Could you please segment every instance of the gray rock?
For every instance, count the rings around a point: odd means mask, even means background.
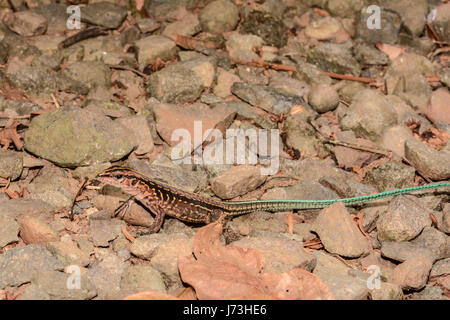
[[[203,88],[203,81],[195,72],[181,65],[170,65],[159,71],[152,74],[149,78],[147,89],[148,94],[163,102],[176,103],[187,103],[192,102],[199,98]]]
[[[420,170],[427,176],[431,179],[436,180],[442,180],[450,178],[450,153],[443,151],[438,151],[426,145],[420,141],[416,139],[410,139],[405,142],[405,154],[406,158],[414,164],[416,168]]]
[[[109,247],[109,242],[117,238],[121,233],[121,227],[126,225],[124,221],[116,220],[90,220],[89,235],[92,239],[94,246],[99,247]]]
[[[31,285],[27,286],[23,293],[16,299],[18,300],[50,300],[50,295],[47,293],[37,285],[35,284],[29,284]]]
[[[398,196],[391,201],[387,209],[379,218],[377,222],[378,238],[381,241],[393,241],[397,242],[410,240],[414,238],[426,227],[431,225],[431,220],[427,212],[413,196]]]
[[[97,3],[92,3],[85,6],[81,7],[81,21],[96,25],[114,29],[119,27],[128,14],[126,8],[110,2],[95,2]]]
[[[382,9],[380,11],[380,28],[374,25],[373,11],[367,11],[367,7],[363,7],[359,13],[356,24],[356,35],[366,42],[373,43],[379,42],[391,44],[396,43],[401,25],[402,20],[399,14],[390,10]]]
[[[413,300],[448,300],[448,299],[444,294],[443,290],[440,288],[436,286],[426,285],[424,289],[419,292],[416,292],[411,295],[410,299]]]
[[[135,115],[137,116],[123,117],[116,120],[117,121],[130,131],[130,135],[135,138],[132,139],[132,143],[137,146],[136,150],[134,152],[137,154],[143,154],[152,152],[154,148],[154,144],[150,128],[145,116],[141,115]]]
[[[313,254],[317,259],[317,264],[313,272],[317,276],[329,287],[336,299],[341,300],[357,300],[366,299],[369,292],[366,281],[360,278],[350,275],[350,269],[339,260],[320,251],[314,251]]]
[[[320,113],[323,113],[334,110],[337,106],[339,102],[339,96],[337,92],[333,87],[324,84],[321,84],[311,87],[308,98],[308,102],[314,110]]]
[[[410,242],[425,247],[431,251],[432,251],[435,260],[438,259],[446,258],[450,256],[450,249],[449,245],[450,241],[450,237],[439,231],[433,227],[425,227],[419,236]]]
[[[401,288],[397,285],[392,283],[386,282],[381,282],[380,284],[380,288],[370,290],[369,293],[373,301],[374,300],[403,300],[403,293]]]
[[[337,178],[330,176],[326,176],[318,180],[320,184],[325,187],[332,190],[338,194],[340,198],[346,198],[362,196],[374,193],[376,193],[376,189],[374,187],[349,179],[343,179]]]
[[[6,150],[0,149],[0,177],[6,179],[11,177],[11,180],[15,180],[20,177],[23,169],[23,157],[22,153]]]
[[[8,244],[19,240],[18,235],[20,226],[19,225],[9,214],[5,213],[0,213],[0,248],[2,248]]]
[[[389,62],[389,58],[386,54],[372,46],[361,41],[357,42],[353,48],[353,52],[356,59],[363,65],[387,65]]]
[[[89,165],[102,162],[113,161],[120,159],[131,152],[134,146],[128,137],[128,133],[124,127],[108,118],[80,109],[68,107],[62,107],[54,111],[43,114],[33,119],[25,136],[25,148],[29,151],[62,166],[76,167],[82,165]]]
[[[7,15],[4,20],[5,25],[7,25],[9,29],[20,35],[24,37],[29,37],[44,34],[47,29],[47,19],[43,16],[37,13],[28,10],[24,11],[15,12],[11,15]]]
[[[413,185],[415,176],[415,169],[412,167],[396,161],[389,161],[368,172],[364,180],[366,182],[376,186],[380,192],[395,189],[405,188]]]
[[[277,47],[282,47],[286,45],[287,41],[287,28],[281,19],[272,14],[274,12],[262,12],[256,10],[249,13],[245,18],[241,25],[240,29],[242,33],[248,33],[253,34],[260,37],[269,45]],[[279,6],[279,3],[276,4]]]
[[[160,27],[160,23],[154,19],[152,18],[141,18],[143,19],[139,19],[136,21],[136,25],[142,33],[148,33],[156,30]]]
[[[358,62],[354,59],[350,50],[348,46],[344,44],[338,44],[323,42],[318,45],[312,49],[307,52],[307,62],[317,65],[320,69],[325,70],[328,72],[332,72],[344,74],[349,73],[356,75],[360,74],[361,67]]]
[[[164,282],[161,274],[157,270],[150,266],[142,265],[133,265],[126,268],[122,274],[120,285],[122,290],[128,290],[134,293],[145,291],[154,291],[164,293],[166,293],[166,286]]]
[[[48,241],[58,241],[58,235],[56,231],[52,229],[50,225],[47,222],[35,217],[31,216],[25,216],[20,218],[20,236],[25,243],[28,244],[34,243],[35,244],[41,244],[45,245]]]
[[[437,34],[438,38],[442,41],[450,41],[450,22],[449,18],[450,10],[450,3],[446,3],[436,7],[434,12],[431,13],[428,18],[433,28]]]
[[[5,252],[0,260],[0,288],[2,289],[8,286],[18,286],[31,280],[38,271],[46,270],[50,271],[63,269],[63,265],[46,249],[42,245],[33,245],[22,246],[11,249]]]
[[[110,68],[100,61],[79,61],[68,64],[61,72],[61,75],[64,77],[69,78],[82,85],[86,85],[89,89],[95,86],[111,86],[111,72]]]
[[[385,97],[376,91],[367,89],[362,91],[354,97],[352,103],[343,117],[340,122],[341,129],[346,130],[351,130],[355,132],[356,136],[366,138],[375,141],[382,136],[385,129],[397,123],[397,117],[394,109],[389,104]]]
[[[188,13],[180,20],[171,23],[167,25],[161,34],[169,38],[174,39],[176,34],[187,36],[192,36],[201,31],[201,28],[199,20],[196,14]]]
[[[178,268],[178,257],[183,256],[188,256],[192,254],[192,250],[193,238],[183,233],[173,233],[171,234],[154,234],[137,238],[130,247],[131,253],[139,258],[149,260],[152,267],[161,273],[166,280],[169,287],[175,284],[181,284]]]
[[[37,177],[29,184],[28,188],[29,194],[27,194],[25,198],[30,199],[41,200],[48,203],[54,207],[59,209],[63,208],[67,209],[72,206],[77,186],[77,182],[73,179],[62,169],[55,166],[45,166],[39,173]]]
[[[436,277],[450,274],[450,258],[446,258],[435,262],[430,273],[430,277]]]
[[[31,280],[32,284],[36,285],[41,290],[45,292],[49,295],[51,300],[84,300],[91,299],[97,295],[95,288],[86,276],[81,276],[79,283],[79,288],[76,288],[77,284],[76,281],[70,282],[73,276],[65,273],[51,270],[41,270],[35,274]],[[68,287],[69,283],[75,286],[73,288]]]
[[[233,34],[226,42],[226,47],[231,59],[236,60],[249,61],[258,60],[259,56],[253,51],[259,49],[263,46],[264,42],[260,37],[253,35],[249,35]]]
[[[262,175],[260,167],[250,166],[237,166],[231,168],[223,173],[222,175],[218,176],[211,180],[211,188],[216,195],[223,199],[230,199],[254,190],[266,180],[266,176]]]
[[[328,208],[322,210],[317,217],[312,226],[312,230],[318,234],[326,250],[329,252],[338,254],[342,256],[353,258],[358,257],[369,251],[369,246],[371,246],[353,221],[346,209],[343,203],[336,203]]]
[[[445,204],[443,210],[443,214],[441,228],[442,231],[448,234],[450,233],[450,204]]]
[[[425,0],[399,0],[401,1],[389,2],[383,2],[384,7],[388,8],[395,11],[401,16],[402,20],[402,24],[415,36],[420,36],[424,28],[426,22],[424,18],[428,12],[428,2]]]
[[[265,272],[270,273],[282,273],[287,272],[294,268],[302,268],[308,271],[313,270],[316,264],[316,260],[314,256],[305,252],[303,248],[303,243],[298,240],[297,236],[286,234],[278,234],[271,232],[258,232],[253,235],[234,242],[231,244],[243,248],[249,248],[257,250],[264,255],[266,263]]]
[[[47,243],[46,247],[52,254],[58,258],[64,266],[75,265],[82,267],[89,265],[89,255],[81,250],[76,244],[69,240],[64,241],[52,242]]]
[[[136,51],[137,59],[140,64],[146,64],[150,62],[155,62],[157,58],[158,58],[164,61],[173,59],[176,55],[177,49],[175,42],[172,40],[162,36],[153,35],[151,36],[145,37],[135,42]]]
[[[234,30],[239,20],[239,10],[237,6],[232,2],[227,0],[217,0],[209,3],[200,13],[199,18],[202,29],[207,32],[218,33]]]
[[[384,257],[401,262],[420,256],[426,256],[430,257],[434,260],[436,259],[436,255],[432,251],[432,250],[424,246],[415,243],[407,242],[381,242],[381,252]]]
[[[97,290],[99,299],[104,299],[112,296],[120,290],[120,286],[121,276],[126,265],[119,257],[113,254],[110,254],[102,259],[102,260],[95,263],[90,267],[86,275],[89,279],[94,285]]]
[[[257,106],[269,112],[279,114],[282,112],[287,113],[293,106],[301,104],[303,105],[306,103],[299,96],[293,95],[287,95],[273,88],[261,85],[253,85],[242,82],[235,82],[231,87],[231,92],[246,102],[254,106]]]
[[[25,214],[39,215],[40,214],[49,214],[53,213],[54,209],[51,205],[41,200],[37,200],[21,198],[5,200],[0,201],[0,214],[9,214],[13,217],[18,217]]]
[[[22,90],[27,94],[32,95],[45,94],[56,93],[56,81],[55,77],[50,74],[44,69],[38,67],[30,66],[26,66],[13,73],[8,74],[7,77],[13,86]]]
[[[402,289],[409,290],[417,290],[423,288],[427,282],[430,271],[432,267],[432,261],[430,257],[424,256],[415,257],[402,263],[395,268],[393,273],[392,282],[399,285]]]

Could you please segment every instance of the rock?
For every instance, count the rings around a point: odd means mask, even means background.
[[[163,275],[165,279],[169,280],[168,286],[178,283],[181,284],[178,268],[177,258],[181,256],[187,256],[192,254],[192,248],[193,238],[183,233],[173,233],[171,234],[154,234],[140,237],[135,240],[130,247],[131,253],[139,258],[151,261],[151,266]]]
[[[262,175],[260,167],[250,166],[237,166],[231,168],[223,173],[222,175],[218,176],[211,180],[211,188],[216,195],[223,199],[230,199],[254,190],[266,180],[266,176]]]
[[[114,3],[104,1],[106,2],[99,2],[91,3],[85,6],[81,7],[81,21],[96,25],[101,26],[108,28],[115,29],[119,27],[125,19],[127,15],[127,11],[125,7],[120,6]]]
[[[436,7],[428,17],[428,21],[431,25],[433,29],[436,33],[438,37],[441,41],[450,41],[450,22],[449,18],[450,12],[450,3],[446,3]]]
[[[381,252],[384,257],[397,261],[402,262],[412,259],[419,256],[426,256],[430,257],[434,261],[437,255],[433,254],[432,250],[424,246],[415,243],[407,242],[382,242],[381,248]]]
[[[387,210],[380,216],[377,222],[378,238],[381,242],[386,241],[407,241],[414,238],[426,227],[431,225],[431,220],[427,212],[420,204],[414,196],[397,196],[390,203]]]
[[[407,290],[418,290],[424,287],[428,279],[429,274],[432,267],[432,260],[428,257],[419,256],[412,259],[406,261],[399,265],[394,269],[392,282],[399,285],[402,289]]]
[[[306,26],[305,30],[305,34],[307,37],[319,40],[331,40],[335,38],[337,34],[343,31],[342,26],[338,19],[333,17],[329,16],[316,20],[314,20]]]
[[[200,23],[197,15],[191,13],[187,13],[181,20],[173,22],[167,25],[162,34],[163,35],[174,40],[176,35],[177,34],[188,36],[192,36],[201,31]]]
[[[446,258],[435,262],[430,273],[430,277],[436,277],[450,274],[450,258]]]
[[[450,152],[438,151],[428,146],[416,139],[410,139],[405,142],[405,157],[414,164],[416,168],[422,172],[432,180],[442,180],[450,178]]]
[[[126,268],[122,274],[120,285],[122,290],[128,290],[134,293],[145,291],[154,291],[164,293],[166,293],[166,287],[161,274],[157,270],[150,266],[142,265],[133,265]]]
[[[321,84],[311,87],[308,98],[308,102],[314,110],[320,113],[323,113],[334,110],[337,106],[339,102],[339,96],[337,92],[333,87],[324,84]]]
[[[378,289],[373,289],[369,291],[370,297],[371,295],[372,300],[403,300],[403,293],[401,288],[397,285],[392,283],[386,282],[381,282],[380,284],[380,288]]]
[[[90,89],[96,86],[105,86],[109,87],[111,84],[111,70],[103,63],[99,61],[78,61],[67,65],[61,72],[62,76],[69,78],[75,81],[85,85]]]
[[[155,62],[158,58],[164,61],[169,60],[175,58],[177,52],[177,48],[175,42],[163,36],[154,35],[143,38],[135,42],[136,52],[136,56],[139,63],[143,65],[151,62]]]
[[[42,289],[37,285],[35,284],[30,284],[30,285],[26,287],[24,291],[17,299],[18,300],[50,300],[50,296]]]
[[[416,292],[411,295],[410,300],[448,300],[448,299],[444,294],[443,290],[440,288],[436,286],[426,285],[424,289],[419,292]]]
[[[21,90],[27,94],[31,95],[48,94],[56,92],[57,85],[55,77],[49,74],[47,70],[39,67],[31,66],[25,66],[14,72],[7,75],[8,79],[13,86]]]
[[[136,25],[141,32],[142,33],[149,33],[156,30],[160,27],[160,23],[159,22],[152,18],[141,18],[143,19],[139,19],[136,21]]]
[[[113,161],[120,159],[131,152],[134,146],[131,142],[127,132],[124,127],[117,123],[114,123],[110,118],[76,108],[68,107],[62,107],[54,111],[43,114],[33,119],[25,136],[25,147],[28,151],[51,161],[61,166],[75,167],[85,165],[90,165],[102,162]]]
[[[240,27],[240,31],[243,33],[247,33],[255,35],[263,39],[265,43],[279,48],[285,46],[287,42],[287,29],[285,25],[282,20],[277,17],[270,12],[263,12],[254,10],[250,12],[245,18]]]
[[[442,231],[448,234],[450,233],[450,204],[446,204],[444,207],[443,211],[442,226],[441,224]]]
[[[90,261],[89,254],[85,253],[79,248],[78,248],[76,244],[70,240],[62,240],[64,241],[51,242],[47,243],[46,247],[53,255],[57,257],[60,262],[65,266],[69,266],[74,265],[81,267],[87,266]]]
[[[414,139],[410,129],[402,125],[398,125],[389,128],[383,133],[382,142],[382,146],[388,149],[393,151],[401,157],[405,157],[405,141],[408,139]]]
[[[431,96],[430,103],[428,106],[426,113],[427,117],[432,121],[435,122],[441,121],[450,124],[450,115],[448,112],[448,102],[450,99],[450,94],[447,88],[440,88],[433,92]]]
[[[36,200],[21,198],[16,198],[18,199],[2,200],[0,202],[0,214],[8,214],[15,218],[28,214],[33,215],[47,214],[49,215],[54,212],[53,207],[49,204],[41,200]]]
[[[364,5],[364,2],[360,0],[329,0],[326,6],[327,6],[328,11],[330,12],[332,16],[337,16],[345,18],[354,18],[355,16]]]
[[[235,112],[223,104],[212,108],[201,105],[192,106],[188,108],[171,104],[159,104],[154,107],[154,112],[156,120],[156,129],[163,140],[171,146],[179,145],[179,134],[181,129],[188,130],[190,141],[184,141],[189,146],[194,149],[206,139],[206,130],[218,128],[222,131],[228,128],[234,118]],[[201,121],[200,131],[196,134],[195,121]],[[195,139],[196,135],[201,137]],[[179,158],[177,154],[175,158]]]
[[[419,245],[428,249],[432,252],[432,256],[435,260],[445,258],[450,256],[450,251],[449,242],[450,238],[446,235],[433,227],[425,227],[419,236],[410,242]]]
[[[128,129],[134,139],[132,139],[132,143],[138,147],[133,151],[137,154],[143,154],[152,152],[154,148],[154,144],[151,132],[149,125],[145,116],[141,115],[132,116],[123,118],[116,119],[123,127]]]
[[[328,252],[335,253],[345,257],[354,258],[358,257],[369,251],[369,244],[366,238],[361,233],[361,232],[353,221],[343,203],[336,203],[327,208],[322,210],[317,217],[312,226],[312,230],[318,234],[321,241],[325,248]]]
[[[337,193],[340,198],[346,198],[362,196],[370,194],[376,193],[376,189],[373,187],[353,180],[347,179],[346,180],[333,177],[324,177],[319,180],[319,183],[324,187],[332,190]]]
[[[116,220],[90,220],[89,231],[89,235],[92,239],[94,246],[99,247],[109,247],[109,242],[117,238],[121,233],[121,227],[125,225],[124,221]]]
[[[303,61],[299,61],[293,74],[293,77],[298,80],[303,81],[312,85],[319,84],[324,84],[331,85],[333,81],[329,76],[322,71],[319,67],[314,64]]]
[[[350,269],[339,260],[320,251],[314,251],[313,254],[317,260],[317,264],[313,272],[317,276],[329,287],[336,299],[341,300],[357,300],[366,299],[369,292],[366,280],[352,276],[349,273]]]
[[[53,270],[59,270],[63,268],[62,264],[54,257],[52,256],[50,252],[40,245],[31,244],[31,245],[16,247],[9,250],[2,254],[0,261],[0,288],[2,289],[8,286],[17,286],[30,281],[34,276],[36,272],[44,270],[52,271]]]
[[[37,36],[45,33],[47,29],[47,19],[43,16],[37,13],[30,11],[20,11],[14,13],[10,16],[6,16],[4,21],[8,28],[18,34],[22,36],[27,37]]]
[[[79,283],[79,287],[72,288],[68,287],[68,283],[71,283],[69,278],[71,275],[61,272],[50,270],[41,270],[36,273],[31,280],[34,285],[49,295],[51,300],[84,300],[91,299],[97,295],[95,288],[91,282],[84,276],[81,276]],[[74,283],[73,285],[78,285]]]
[[[203,80],[193,71],[181,65],[169,65],[163,69],[152,74],[149,78],[147,89],[148,94],[162,102],[175,103],[187,103],[194,102],[200,95],[203,89]]]
[[[395,11],[401,16],[402,20],[402,24],[415,36],[419,36],[421,35],[425,25],[426,20],[422,18],[428,14],[428,2],[425,0],[399,0],[401,1],[389,2],[383,4],[385,8],[388,8]]]
[[[361,41],[357,42],[353,48],[353,52],[356,59],[363,65],[387,65],[389,62],[389,57],[383,52],[379,50],[373,45],[369,45]]]
[[[380,252],[376,251],[372,251],[370,254],[360,259],[361,268],[368,270],[372,269],[372,271],[379,271],[379,275],[382,280],[391,279],[393,271],[396,266],[397,265],[387,259],[382,258]],[[376,270],[376,266],[380,270]]]
[[[240,82],[241,80],[238,76],[233,73],[226,71],[220,68],[218,74],[217,79],[217,83],[214,87],[213,91],[215,95],[221,98],[225,98],[231,95],[232,95],[231,89],[233,84],[237,82]]]
[[[126,267],[126,265],[117,255],[113,254],[109,254],[100,261],[98,261],[91,266],[86,274],[89,279],[94,285],[98,293],[98,299],[106,299],[109,297],[113,296],[116,292],[120,291],[120,285],[121,277],[122,273]]]
[[[277,234],[270,232],[258,232],[253,235],[234,242],[231,244],[243,248],[249,248],[260,251],[264,255],[266,263],[265,272],[270,273],[282,273],[287,272],[294,268],[301,268],[309,271],[313,270],[316,264],[316,260],[314,256],[304,251],[302,242],[298,241],[295,236],[286,234]]]
[[[52,35],[62,34],[67,28],[67,21],[68,15],[66,11],[67,9],[67,5],[62,3],[53,3],[43,4],[39,3],[39,6],[34,7],[30,8],[30,11],[37,13],[43,16],[47,19],[47,26],[46,35]]]
[[[402,20],[398,13],[388,10],[380,8],[379,14],[379,26],[376,25],[376,17],[373,10],[367,10],[369,7],[363,7],[360,11],[356,23],[356,36],[362,39],[366,42],[371,43],[382,42],[380,43],[395,44],[397,41]]]
[[[199,58],[191,59],[182,63],[183,66],[195,72],[197,76],[203,80],[203,86],[206,88],[210,88],[215,78],[216,66],[215,59],[208,57],[201,57]]]
[[[228,227],[232,229],[237,231],[240,235],[245,236],[250,234],[255,231],[267,231],[281,233],[288,233],[288,228],[287,223],[283,221],[280,217],[275,214],[261,211],[256,211],[248,214],[236,217],[231,221],[229,223]],[[299,224],[294,224],[294,234],[295,232],[295,227]],[[265,201],[268,198],[264,198]]]
[[[367,89],[362,91],[354,97],[354,99],[348,110],[340,122],[340,126],[342,130],[351,130],[355,132],[356,136],[366,138],[374,141],[381,137],[385,129],[397,123],[397,118],[394,110],[389,104],[384,96],[380,94],[376,91]]]
[[[389,161],[368,172],[363,182],[369,183],[376,186],[380,192],[395,189],[405,188],[413,185],[415,176],[415,169],[412,167],[396,161]]]
[[[356,75],[360,74],[361,67],[355,58],[353,58],[352,53],[346,44],[338,44],[323,42],[318,45],[307,52],[306,55],[307,62],[314,64],[322,70],[326,70],[328,72],[332,72],[344,74],[349,73]]]
[[[18,235],[19,231],[19,224],[8,214],[4,213],[0,213],[0,248],[2,248],[10,243],[19,241]]]
[[[204,32],[220,33],[233,30],[236,26],[239,20],[239,10],[237,6],[230,1],[226,0],[217,0],[211,2],[200,12],[199,19],[202,28]]]
[[[23,157],[21,153],[2,149],[0,151],[0,178],[15,180],[20,177],[23,169]]]
[[[37,218],[31,217],[24,217],[19,220],[20,224],[20,236],[26,244],[41,244],[45,245],[47,242],[56,241],[58,240],[58,236],[56,231],[51,228],[48,224],[41,220]]]
[[[257,36],[253,35],[247,35],[233,34],[226,42],[226,48],[229,54],[231,59],[235,60],[248,61],[258,60],[259,56],[254,52],[263,46],[264,40]]]

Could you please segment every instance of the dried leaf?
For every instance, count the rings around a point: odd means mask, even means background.
[[[330,290],[321,280],[314,275],[302,269],[294,269],[289,272],[281,274],[275,274],[263,273],[265,258],[259,251],[247,248],[241,248],[233,245],[221,246],[219,239],[222,230],[222,225],[216,222],[199,229],[194,237],[193,248],[193,256],[179,257],[178,264],[182,280],[194,288],[199,299],[334,299]]]
[[[141,293],[132,294],[124,298],[123,300],[179,300],[179,299],[173,296],[166,294],[158,292],[139,292]]]
[[[191,37],[178,34],[176,34],[174,38],[175,43],[179,46],[185,49],[189,50],[193,50],[199,47],[214,49],[216,49],[220,47],[220,45],[212,41],[210,41],[202,40]]]
[[[379,43],[376,43],[377,48],[389,56],[389,59],[392,60],[399,56],[401,54],[405,52],[405,48],[401,48],[387,44],[378,42]]]
[[[15,146],[17,150],[21,150],[23,146],[23,143],[20,136],[17,131],[17,127],[20,123],[16,121],[14,121],[11,125],[7,126],[2,130],[0,132],[0,145],[4,145],[3,146],[6,150],[12,142]]]

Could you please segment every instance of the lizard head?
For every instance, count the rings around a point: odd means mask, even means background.
[[[97,175],[97,179],[102,182],[110,184],[117,186],[121,186],[125,185],[127,181],[131,178],[134,173],[134,171],[128,168],[120,167],[111,167],[101,172]]]

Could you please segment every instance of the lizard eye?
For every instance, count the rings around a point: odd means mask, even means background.
[[[116,176],[117,179],[120,179],[124,176],[119,174],[117,175]]]

